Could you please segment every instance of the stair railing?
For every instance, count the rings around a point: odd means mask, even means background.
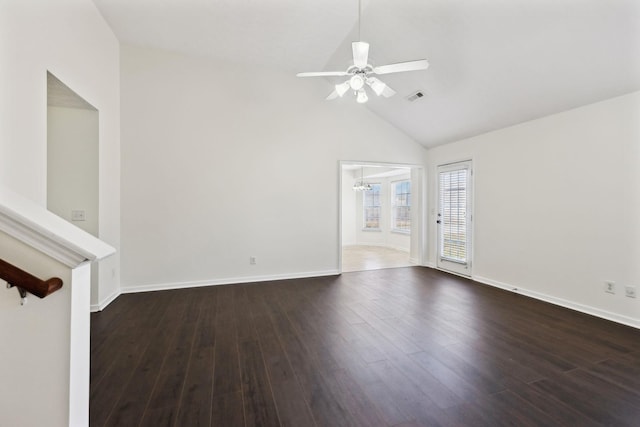
[[[21,299],[21,305],[26,304],[27,292],[32,294],[40,298],[44,298],[62,287],[63,281],[59,278],[55,277],[44,281],[5,261],[0,258],[0,279],[7,281],[7,288],[16,287],[20,293]]]

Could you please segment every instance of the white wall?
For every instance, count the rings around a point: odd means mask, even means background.
[[[338,196],[339,160],[357,160],[423,164],[425,150],[411,139],[350,99],[323,101],[332,86],[324,79],[298,79],[291,73],[245,67],[161,51],[122,46],[122,168],[123,286],[130,290],[177,285],[187,282],[210,283],[261,278],[336,273],[338,261]],[[257,257],[257,265],[249,265],[249,256]]]
[[[0,280],[0,362],[0,425],[16,427],[48,426],[55,427],[69,426],[70,342],[71,291],[71,270],[62,264],[0,231],[0,258],[44,280],[57,276],[63,280],[63,288],[42,300],[32,295],[28,295],[26,306],[21,306],[18,291],[14,289],[5,289],[5,282]]]
[[[98,137],[99,125],[98,112],[94,110],[53,106],[49,105],[47,109],[47,209],[94,236],[99,237],[99,141]],[[91,294],[99,296],[99,266],[96,262],[91,271]],[[72,210],[81,210],[85,212],[85,221],[72,221]]]
[[[52,212],[97,237],[99,232],[98,171],[99,167],[98,148],[98,111],[84,109],[49,106],[47,113],[48,130],[47,135],[48,144],[47,183],[47,208]],[[72,221],[72,210],[83,210],[85,214],[85,221]]]
[[[640,92],[623,96],[428,150],[430,176],[429,261],[435,265],[436,245],[435,219],[432,209],[436,207],[436,165],[473,158],[474,176],[474,246],[473,277],[478,280],[509,288],[516,287],[524,293],[640,327],[640,300],[624,297],[624,285],[640,285],[640,124]],[[617,295],[603,293],[604,280],[614,280],[618,287]]]
[[[342,172],[342,200],[341,204],[342,218],[342,245],[344,246],[357,244],[356,235],[356,216],[357,212],[356,207],[356,195],[353,189],[353,185],[356,179],[356,177],[353,170],[344,169]]]
[[[100,213],[100,238],[118,249],[120,242],[120,164],[119,140],[120,132],[119,43],[91,0],[40,0],[18,1],[2,0],[0,4],[0,82],[2,93],[0,97],[0,183],[46,207],[47,187],[47,69],[97,109],[100,114],[99,136],[100,144]],[[119,255],[101,262],[100,291],[92,296],[92,303],[96,305],[107,300],[118,291],[119,277]]]

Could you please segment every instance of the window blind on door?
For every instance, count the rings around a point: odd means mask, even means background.
[[[440,225],[441,229],[440,238],[440,249],[441,258],[451,261],[466,264],[467,262],[467,208],[466,204],[467,200],[467,179],[468,169],[460,169],[456,170],[439,172],[440,216]]]

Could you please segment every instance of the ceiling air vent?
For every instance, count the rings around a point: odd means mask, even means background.
[[[416,92],[408,96],[407,99],[408,101],[413,102],[425,96],[425,94],[421,91],[416,91]]]

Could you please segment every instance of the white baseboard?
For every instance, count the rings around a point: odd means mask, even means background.
[[[610,312],[593,307],[581,304],[522,288],[505,283],[479,276],[473,276],[472,280],[480,283],[498,288],[550,303],[611,321],[640,329],[640,320]]]
[[[90,309],[91,312],[98,312],[103,310],[117,298],[121,293],[120,291],[116,291],[111,295],[104,299],[100,302],[97,304],[91,304]]]
[[[286,274],[255,276],[249,276],[234,278],[217,279],[185,282],[176,282],[155,284],[132,286],[121,286],[121,293],[125,294],[129,293],[146,292],[164,290],[188,288],[223,285],[247,283],[281,280],[340,275],[339,270],[325,270],[327,271],[306,272]]]
[[[125,286],[97,304],[91,304],[90,312],[102,311],[121,294],[153,291],[175,289],[221,285],[259,282],[316,277],[340,275],[339,270],[325,270],[327,271],[306,272],[287,274],[255,276],[185,282],[178,282],[133,286]],[[543,301],[625,325],[640,329],[640,320],[599,309],[526,289],[480,276],[472,276],[471,279],[476,282],[505,290]],[[425,267],[437,269],[436,265],[432,262],[426,262]]]

